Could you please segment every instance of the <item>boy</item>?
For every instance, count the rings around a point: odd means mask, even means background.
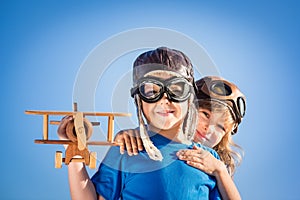
[[[185,164],[185,162],[177,159],[176,152],[181,149],[192,148],[194,144],[191,141],[194,135],[197,116],[197,111],[193,103],[194,93],[194,88],[193,67],[188,57],[179,51],[172,49],[163,47],[143,53],[135,60],[133,70],[133,87],[131,90],[132,97],[135,99],[140,128],[140,134],[146,151],[140,152],[136,157],[131,157],[126,154],[120,155],[118,147],[111,147],[99,168],[98,172],[90,180],[82,163],[70,163],[68,167],[69,171],[69,179],[72,199],[94,199],[98,198],[113,199],[220,199],[215,179],[203,172]],[[211,149],[195,144],[200,148],[210,151],[218,159],[218,155]],[[59,135],[62,135],[64,128],[63,126],[59,128]],[[144,117],[147,122],[147,127],[145,126]]]

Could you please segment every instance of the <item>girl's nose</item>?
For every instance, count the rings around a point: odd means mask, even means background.
[[[209,125],[207,129],[207,134],[211,134],[215,132],[215,126],[213,125]]]
[[[204,123],[204,131],[207,132],[209,128],[209,123],[205,122]]]

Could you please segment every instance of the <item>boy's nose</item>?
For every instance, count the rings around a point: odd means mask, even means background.
[[[169,101],[168,97],[166,93],[164,93],[162,99],[159,101],[162,103],[170,103],[170,99]]]

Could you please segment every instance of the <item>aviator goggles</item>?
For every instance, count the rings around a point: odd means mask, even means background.
[[[177,102],[183,102],[187,100],[190,96],[190,92],[192,91],[192,86],[186,79],[177,77],[175,78],[173,77],[169,79],[165,80],[160,79],[152,77],[144,77],[139,80],[136,86],[131,89],[131,95],[133,98],[135,94],[139,94],[141,99],[146,102],[149,103],[154,103],[160,100],[166,92],[167,97],[170,101]]]
[[[206,100],[204,99],[209,99],[225,104],[231,111],[235,120],[238,124],[240,123],[245,114],[246,108],[246,102],[245,97],[235,85],[225,80],[221,79],[217,77],[211,77],[208,79],[204,80],[203,84],[199,87],[198,83],[198,100],[201,99]]]

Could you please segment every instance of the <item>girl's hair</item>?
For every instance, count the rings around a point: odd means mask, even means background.
[[[229,173],[232,177],[235,172],[236,167],[240,165],[244,153],[242,148],[238,145],[232,140],[232,132],[238,124],[234,121],[233,117],[228,107],[218,102],[211,100],[206,100],[202,101],[198,101],[199,108],[203,108],[209,110],[214,113],[214,112],[223,113],[223,115],[225,119],[224,125],[225,129],[225,134],[221,140],[217,145],[212,148],[219,154],[221,161],[223,161],[226,166]]]

